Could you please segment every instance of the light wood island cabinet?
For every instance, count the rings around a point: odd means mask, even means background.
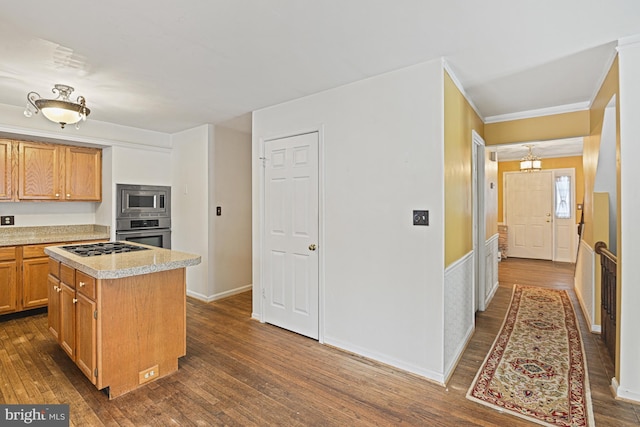
[[[143,251],[87,257],[80,257],[57,247],[47,247],[46,252],[51,258],[49,262],[49,306],[48,315],[49,329],[59,344],[85,375],[99,390],[105,390],[110,398],[118,397],[149,382],[173,373],[178,370],[178,359],[186,354],[186,266],[200,264],[200,256],[153,247]]]

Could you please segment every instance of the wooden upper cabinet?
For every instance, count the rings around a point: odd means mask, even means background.
[[[15,185],[14,181],[13,166],[14,157],[12,149],[13,145],[11,140],[0,140],[0,200],[12,200],[14,197],[14,189]]]
[[[64,152],[59,145],[37,143],[19,142],[19,158],[18,162],[19,168],[19,185],[18,198],[22,200],[61,200],[63,179],[63,161]]]
[[[101,201],[102,157],[101,149],[32,142],[18,142],[18,189],[17,200],[24,200],[91,201]],[[0,189],[0,201],[4,192]],[[11,200],[10,196],[5,200]]]
[[[101,150],[92,148],[74,147],[66,147],[65,154],[65,199],[70,200],[101,201],[101,181],[102,177],[101,164]]]

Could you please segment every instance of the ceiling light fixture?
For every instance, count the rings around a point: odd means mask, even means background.
[[[52,121],[60,124],[64,130],[66,124],[76,124],[76,129],[79,129],[79,122],[85,120],[90,113],[90,109],[86,107],[86,99],[82,96],[78,96],[76,102],[70,101],[70,96],[75,88],[62,84],[56,84],[51,91],[58,96],[54,99],[44,99],[36,92],[29,92],[27,96],[27,105],[24,112],[26,117],[31,117],[34,113],[37,114],[40,110],[46,118]]]
[[[528,172],[541,170],[541,159],[532,153],[532,145],[526,145],[528,148],[528,154],[521,159],[520,164],[520,171],[524,171]]]

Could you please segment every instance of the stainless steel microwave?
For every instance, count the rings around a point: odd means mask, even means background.
[[[116,184],[117,201],[116,206],[117,211],[116,214],[117,219],[159,217],[171,217],[171,186],[134,185],[130,184]]]

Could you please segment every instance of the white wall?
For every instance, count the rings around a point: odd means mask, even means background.
[[[616,156],[617,156],[616,112],[615,95],[605,110],[603,120],[597,168],[594,185],[594,192],[601,192],[609,194],[609,238],[607,242],[608,249],[615,254],[617,253],[617,164]]]
[[[213,229],[209,222],[212,181],[209,173],[213,158],[212,150],[214,138],[214,128],[210,125],[205,125],[172,135],[172,151],[170,172],[172,187],[172,249],[201,255],[202,263],[187,269],[187,294],[206,301],[213,292],[213,286],[210,269],[214,266],[213,253]]]
[[[444,277],[443,176],[443,74],[441,61],[433,61],[371,78],[314,95],[254,112],[253,119],[253,138],[254,316],[261,316],[260,237],[260,213],[261,141],[265,138],[316,129],[321,131],[321,225],[320,254],[321,336],[325,343],[340,347],[440,381],[444,379],[443,346],[443,283]],[[413,209],[430,209],[429,227],[411,225]]]
[[[250,289],[252,281],[251,254],[251,134],[223,127],[216,126],[214,157],[215,206],[220,206],[222,210],[222,216],[215,215],[215,207],[211,211],[211,220],[214,224],[215,243],[214,256],[214,288],[210,299],[217,299]]]
[[[637,184],[640,180],[640,170],[634,160],[640,158],[640,145],[637,140],[640,133],[640,80],[640,36],[621,41],[619,49],[620,121],[620,132],[621,142],[620,151],[621,193],[620,197],[621,209],[620,233],[621,237],[618,245],[621,249],[619,256],[621,267],[621,273],[619,278],[621,297],[620,314],[620,377],[617,392],[620,397],[640,401],[640,339],[637,332],[640,324],[640,287],[637,282],[640,275],[640,245],[640,228],[637,221],[638,212],[640,212],[640,188]]]

